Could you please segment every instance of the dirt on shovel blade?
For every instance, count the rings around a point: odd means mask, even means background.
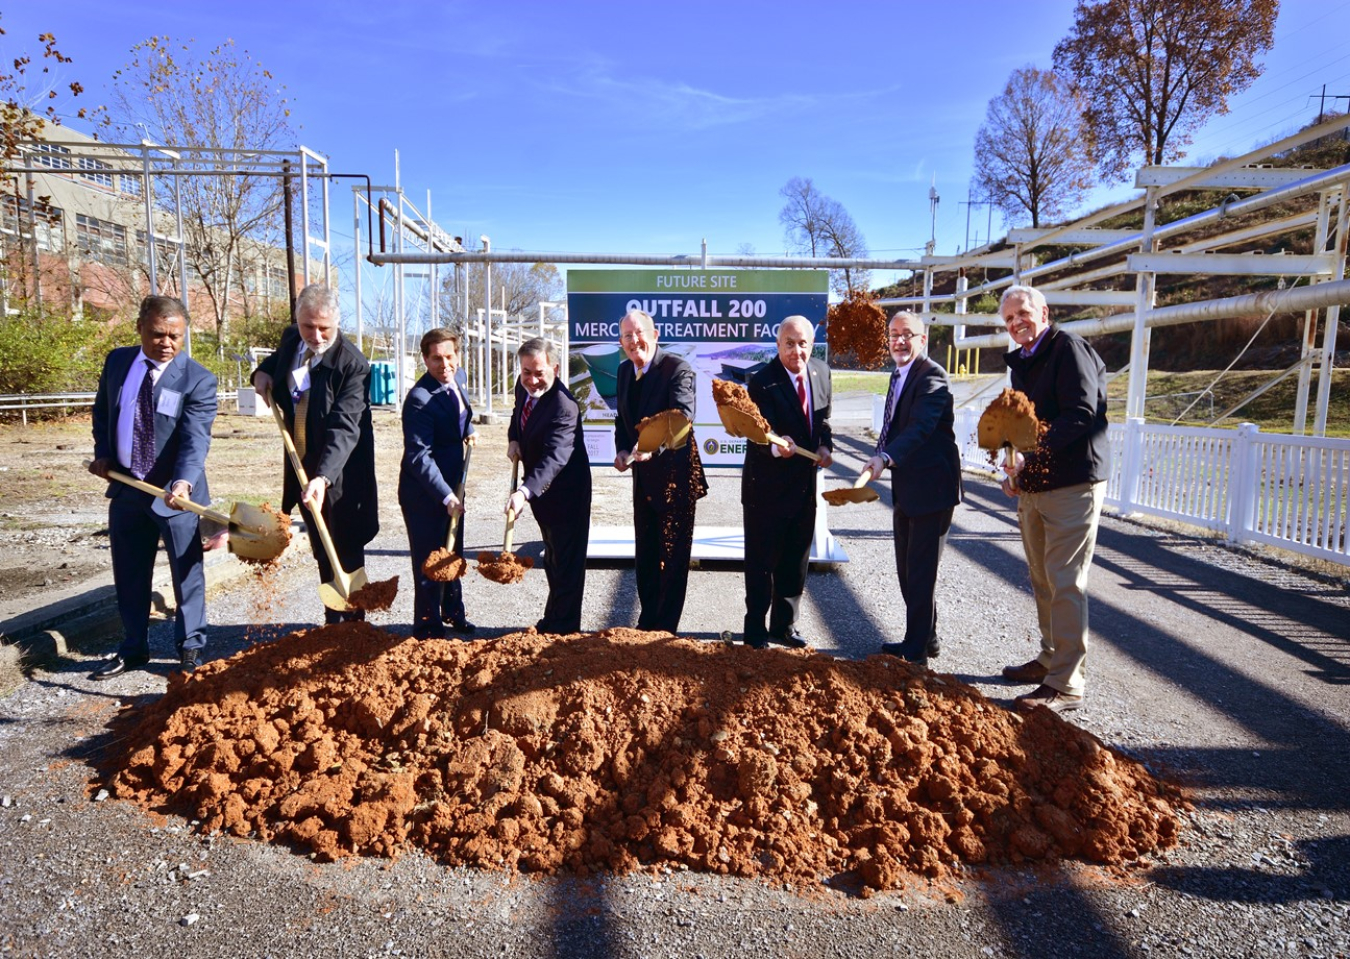
[[[467,571],[468,565],[465,559],[452,551],[442,548],[432,552],[424,563],[422,569],[423,574],[429,579],[439,582],[450,582],[462,578]]]
[[[367,583],[347,598],[348,604],[353,608],[371,612],[387,610],[392,606],[397,594],[399,579],[398,575],[388,580]]]
[[[480,642],[404,640],[365,623],[345,623],[295,633],[172,677],[164,697],[118,715],[99,759],[99,782],[117,797],[200,821],[197,828],[286,844],[326,861],[354,855],[394,856],[417,847],[450,864],[577,874],[671,868],[810,884],[841,879],[869,891],[898,887],[917,876],[939,878],[964,865],[1076,859],[1117,865],[1176,844],[1184,798],[1136,762],[1043,708],[1019,717],[965,684],[883,655],[851,662],[808,651],[758,650],[624,629],[560,638],[525,632]]]
[[[726,380],[714,379],[712,385],[714,401],[718,407],[729,407],[754,418],[757,426],[764,432],[770,431],[771,427],[749,395],[747,387]]]
[[[501,584],[512,584],[522,581],[527,571],[533,568],[535,562],[529,557],[522,557],[510,552],[494,553],[487,551],[482,551],[477,554],[478,570],[484,577]]]

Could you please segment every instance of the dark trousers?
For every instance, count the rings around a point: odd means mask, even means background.
[[[900,652],[903,658],[912,662],[926,661],[928,641],[936,634],[937,615],[935,597],[938,570],[954,510],[950,509],[910,517],[897,508],[893,513],[894,544],[898,577],[902,596],[906,605],[906,629]]]
[[[680,504],[663,512],[654,510],[641,495],[637,494],[634,499],[635,554],[637,589],[641,609],[637,629],[677,633],[686,595],[695,519],[695,503]]]
[[[358,538],[345,534],[345,525],[340,522],[334,523],[333,503],[326,499],[320,514],[326,523],[339,561],[345,573],[349,575],[364,567],[365,543]],[[321,583],[333,582],[334,572],[312,518],[312,512],[302,500],[300,508],[313,554],[317,560]],[[345,613],[325,608],[325,622],[329,624],[351,619],[363,619],[364,615],[355,615],[361,611]]]
[[[133,657],[148,656],[148,625],[155,559],[161,538],[166,546],[177,609],[175,620],[175,645],[180,656],[185,650],[200,651],[206,646],[205,587],[202,550],[197,514],[180,512],[168,518],[153,512],[154,499],[146,493],[128,489],[113,497],[109,504],[110,549],[118,607],[124,630],[124,638],[119,648],[119,655]]]
[[[549,587],[549,592],[543,617],[535,626],[542,633],[567,634],[580,631],[582,605],[586,573],[586,556],[589,538],[589,504],[576,503],[576,511],[580,519],[557,523],[539,523],[545,548],[544,569]]]
[[[459,579],[443,583],[426,577],[421,569],[432,552],[445,547],[451,519],[443,506],[437,511],[400,504],[408,536],[413,569],[414,597],[413,634],[416,638],[439,638],[445,636],[444,619],[463,620],[466,616],[462,595],[462,584]],[[464,541],[464,519],[462,515],[457,529],[454,552],[463,557]]]
[[[744,634],[747,641],[787,635],[795,625],[807,574],[815,520],[814,492],[794,517],[746,507],[744,513],[744,548],[746,603]],[[767,633],[765,626],[766,614],[768,618]]]

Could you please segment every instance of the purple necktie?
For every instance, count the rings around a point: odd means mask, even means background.
[[[137,397],[136,410],[133,423],[133,437],[130,468],[134,478],[143,479],[152,471],[155,461],[155,440],[152,397],[154,367],[148,357],[145,361],[147,367]]]

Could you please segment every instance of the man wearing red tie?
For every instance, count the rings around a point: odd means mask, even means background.
[[[508,499],[505,512],[518,515],[527,501],[540,527],[545,546],[544,567],[550,589],[543,617],[535,624],[538,632],[564,635],[580,631],[590,519],[592,484],[578,404],[559,377],[555,347],[539,337],[524,342],[517,352],[521,372],[515,391],[515,405],[508,431],[508,456],[521,461],[525,472],[521,486]]]
[[[808,645],[797,629],[797,616],[806,577],[816,518],[817,463],[796,454],[799,448],[819,454],[821,468],[832,464],[831,401],[831,379],[828,365],[812,356],[815,329],[804,316],[790,316],[781,323],[777,337],[778,356],[749,378],[748,392],[772,430],[788,442],[787,450],[774,445],[748,444],[742,479],[746,600],[744,643],[762,649],[771,643],[797,648]]]
[[[137,323],[141,346],[114,349],[106,359],[93,408],[94,459],[88,469],[105,480],[112,469],[168,490],[162,501],[124,484],[111,481],[108,490],[110,548],[118,606],[125,634],[118,651],[90,676],[101,681],[145,665],[149,661],[148,626],[154,563],[160,539],[165,543],[176,600],[175,641],[181,666],[186,673],[195,670],[206,642],[205,588],[198,517],[181,509],[179,499],[206,505],[210,502],[204,467],[217,408],[217,381],[213,374],[180,352],[186,333],[186,312],[180,300],[156,295],[143,299]]]
[[[935,593],[938,569],[955,507],[963,498],[959,454],[954,434],[954,404],[945,369],[925,355],[927,338],[922,320],[912,312],[896,312],[888,326],[889,349],[896,364],[887,396],[883,424],[875,455],[865,465],[875,478],[891,470],[894,544],[898,578],[906,609],[906,628],[902,641],[883,643],[882,651],[924,666],[937,649]]]

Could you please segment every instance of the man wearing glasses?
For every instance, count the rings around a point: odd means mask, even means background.
[[[935,592],[938,570],[955,506],[963,499],[959,454],[954,434],[954,403],[945,369],[926,356],[927,337],[922,320],[910,311],[894,313],[888,327],[889,350],[897,366],[891,378],[876,454],[865,465],[875,478],[890,469],[892,486],[894,547],[900,590],[906,606],[906,628],[902,641],[882,643],[882,651],[925,667],[938,648]]]

